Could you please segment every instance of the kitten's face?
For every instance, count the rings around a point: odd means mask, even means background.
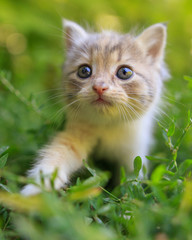
[[[120,35],[116,33],[106,32],[90,34],[86,33],[81,27],[73,23],[66,21],[70,26],[66,27],[66,31],[69,36],[67,40],[67,58],[64,69],[65,77],[65,86],[70,106],[76,116],[80,115],[92,120],[103,119],[121,119],[125,121],[141,118],[159,97],[161,86],[161,81],[160,77],[162,62],[164,43],[165,27],[158,24],[155,30],[158,37],[155,43],[153,39],[152,46],[144,46],[145,35],[150,29],[146,30],[140,37],[136,38],[129,35]]]

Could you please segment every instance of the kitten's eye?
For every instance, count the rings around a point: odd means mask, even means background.
[[[87,78],[91,76],[92,72],[91,66],[90,68],[88,65],[82,65],[84,66],[80,66],[78,70],[78,73],[77,73],[80,78]]]
[[[124,80],[126,80],[132,77],[133,75],[133,71],[128,67],[121,67],[117,72],[116,76],[121,79]]]

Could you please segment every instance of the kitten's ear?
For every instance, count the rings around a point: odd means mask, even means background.
[[[166,34],[167,36],[166,29],[166,25],[164,24],[159,23],[159,24],[152,25],[152,26],[146,29],[138,36],[137,40],[142,47],[142,49],[146,51],[147,56],[150,56],[153,62],[155,61],[155,62],[163,59],[164,55],[164,50],[166,43]]]
[[[77,43],[83,39],[86,38],[87,34],[86,32],[81,26],[74,22],[64,19],[62,21],[65,34],[66,41],[66,45],[67,49],[70,49],[73,45]]]

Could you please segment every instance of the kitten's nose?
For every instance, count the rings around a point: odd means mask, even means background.
[[[93,88],[94,91],[100,95],[102,95],[104,91],[105,91],[109,88],[108,87],[105,83],[101,82],[103,83],[94,84],[92,88]]]

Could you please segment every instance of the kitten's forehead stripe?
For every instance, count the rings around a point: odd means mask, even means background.
[[[91,45],[90,48],[91,51],[95,51],[99,52],[103,49],[100,48],[102,47],[100,46],[96,43],[95,43]]]
[[[129,35],[124,36],[113,33],[104,33],[106,32],[99,34],[90,34],[89,38],[84,42],[80,42],[73,54],[71,59],[73,64],[74,63],[79,64],[84,58],[84,63],[91,63],[95,61],[97,65],[104,66],[105,68],[111,64],[113,63],[111,61],[121,62],[128,54],[130,60],[131,59],[132,59],[136,61],[142,61],[142,54],[140,50],[135,42],[134,38]]]
[[[121,45],[119,44],[117,44],[113,46],[109,49],[110,54],[111,54],[115,51],[119,50],[121,47]]]
[[[121,46],[118,48],[119,52],[117,61],[120,62],[122,58],[122,47]]]

